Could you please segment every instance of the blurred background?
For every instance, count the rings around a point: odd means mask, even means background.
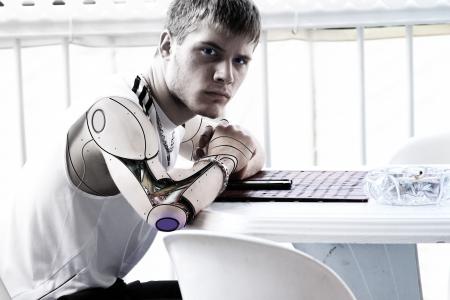
[[[350,169],[378,167],[387,164],[394,151],[410,137],[450,131],[448,116],[450,109],[450,86],[448,80],[450,58],[450,0],[254,0],[262,12],[263,28],[261,41],[255,52],[247,79],[226,111],[226,117],[252,131],[265,147],[268,154],[266,167],[277,169]],[[6,200],[12,183],[19,181],[18,172],[25,162],[46,145],[49,129],[58,126],[58,117],[69,107],[76,105],[87,107],[93,103],[92,92],[99,80],[111,74],[137,74],[148,70],[160,34],[169,0],[38,0],[32,1],[0,0],[0,130],[2,142],[0,149],[0,187],[4,193],[1,205],[9,205]],[[447,300],[450,264],[450,249],[444,245],[418,245],[425,300]],[[174,276],[159,240],[144,259],[126,279],[132,280],[167,279]]]

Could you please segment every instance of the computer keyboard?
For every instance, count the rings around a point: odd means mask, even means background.
[[[292,187],[288,190],[273,190],[269,189],[247,190],[235,190],[228,188],[215,200],[221,202],[252,201],[264,202],[269,201],[291,202],[295,201],[308,202],[368,202],[368,197],[364,191],[364,179],[367,173],[366,171],[307,171],[265,170],[248,179],[252,180],[283,179],[288,179],[292,180]]]

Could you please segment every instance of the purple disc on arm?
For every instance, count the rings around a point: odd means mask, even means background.
[[[176,230],[178,228],[179,224],[179,223],[176,219],[168,217],[166,218],[159,219],[156,223],[156,226],[158,230],[167,232]]]

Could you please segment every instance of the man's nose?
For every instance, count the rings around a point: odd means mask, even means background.
[[[223,61],[218,64],[217,63],[216,69],[214,75],[214,80],[217,81],[222,82],[226,84],[230,84],[234,82],[233,70],[233,66],[232,62],[224,61]]]

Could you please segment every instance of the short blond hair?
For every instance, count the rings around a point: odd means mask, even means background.
[[[166,29],[176,38],[177,42],[181,44],[187,35],[197,29],[199,25],[205,22],[213,26],[216,26],[230,34],[247,36],[251,42],[258,43],[260,35],[261,25],[260,13],[252,0],[174,0],[171,4],[168,10],[166,24]]]

